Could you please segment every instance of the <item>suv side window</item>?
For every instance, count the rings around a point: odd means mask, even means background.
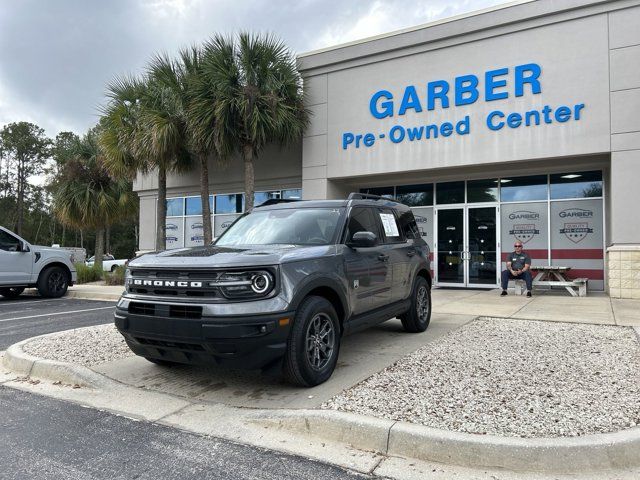
[[[20,250],[20,241],[16,238],[9,234],[3,230],[0,230],[0,249],[2,250],[15,252]]]
[[[399,219],[401,229],[407,239],[417,239],[421,237],[414,215],[412,211],[408,210],[400,214]]]
[[[385,208],[378,210],[379,219],[384,233],[385,243],[398,243],[403,241],[402,232],[398,225],[398,222],[393,210]]]
[[[351,211],[348,224],[346,238],[347,242],[351,241],[354,234],[358,232],[365,231],[372,232],[380,239],[381,239],[379,230],[374,215],[373,209],[368,207],[354,207]]]

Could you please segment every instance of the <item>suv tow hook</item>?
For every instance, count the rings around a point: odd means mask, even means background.
[[[385,262],[388,261],[389,257],[389,256],[385,254],[381,254],[378,256],[378,260]]]

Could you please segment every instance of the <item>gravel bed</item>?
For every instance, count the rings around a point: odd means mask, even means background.
[[[36,357],[83,365],[88,367],[128,357],[134,355],[127,346],[122,336],[116,329],[113,324],[104,324],[106,325],[95,326],[66,331],[26,343],[22,349],[27,353]]]
[[[394,364],[324,403],[321,408],[340,410],[468,433],[524,437],[570,437],[623,430],[640,425],[640,345],[633,328],[622,327],[529,321],[478,319],[405,357]]]

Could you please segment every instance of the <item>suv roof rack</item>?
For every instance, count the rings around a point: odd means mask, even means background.
[[[389,198],[377,195],[368,194],[362,193],[353,192],[348,195],[348,200],[364,199],[379,200],[390,201],[396,203],[402,203],[392,198]]]
[[[297,202],[301,200],[299,199],[290,199],[276,198],[272,198],[267,200],[259,205],[255,206],[255,208],[265,206],[273,205],[281,203],[286,203]]]

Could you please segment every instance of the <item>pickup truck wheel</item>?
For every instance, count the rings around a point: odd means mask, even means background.
[[[26,289],[23,287],[10,287],[6,288],[0,288],[0,295],[6,298],[11,299],[16,298]]]
[[[110,270],[112,274],[113,273],[116,271],[117,267],[117,265],[113,265]]]
[[[67,291],[69,283],[69,275],[67,271],[61,267],[57,266],[53,266],[47,268],[41,272],[37,282],[37,287],[38,291],[42,297],[51,298],[55,298],[62,297]]]
[[[400,317],[403,326],[406,331],[413,333],[418,333],[426,330],[430,322],[432,306],[431,301],[431,292],[427,281],[422,277],[417,277],[412,291],[411,304],[409,311]]]
[[[340,343],[340,333],[337,314],[332,304],[324,297],[312,296],[305,299],[300,305],[295,315],[285,355],[283,371],[285,377],[289,382],[299,386],[310,387],[323,383],[330,378],[337,362]]]

